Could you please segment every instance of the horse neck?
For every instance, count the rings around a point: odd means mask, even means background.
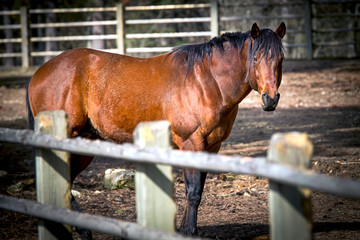
[[[238,49],[231,46],[225,47],[223,52],[215,48],[211,59],[211,63],[210,70],[214,79],[217,83],[222,94],[224,104],[230,107],[232,105],[236,105],[244,99],[252,90],[250,84],[246,81],[247,73],[248,69],[247,68],[248,40],[245,41],[243,48],[239,51]]]

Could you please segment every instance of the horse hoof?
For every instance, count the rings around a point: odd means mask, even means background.
[[[180,233],[187,236],[198,236],[198,229],[196,228],[189,228],[181,227],[180,229]]]
[[[79,228],[76,227],[76,231],[79,235],[81,239],[86,240],[92,240],[92,234],[90,230]],[[72,210],[77,211],[82,213],[82,210],[75,198],[72,195]]]
[[[81,239],[86,240],[92,240],[93,238],[92,239],[92,235],[91,231],[82,229],[77,229],[77,231],[79,234]]]

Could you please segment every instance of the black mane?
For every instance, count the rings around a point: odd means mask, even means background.
[[[175,59],[179,59],[184,56],[183,61],[187,68],[187,74],[191,71],[194,65],[200,61],[203,63],[205,57],[210,58],[213,52],[213,47],[220,49],[220,51],[224,51],[223,42],[229,42],[232,46],[240,51],[243,46],[245,41],[249,38],[251,38],[250,31],[245,33],[238,32],[232,33],[225,33],[218,37],[215,37],[208,42],[204,43],[196,44],[187,44],[183,45],[173,48],[171,54],[175,54]],[[248,61],[254,59],[254,54],[258,51],[263,51],[262,58],[271,59],[278,56],[283,53],[283,48],[282,43],[280,37],[275,34],[272,30],[266,29],[261,29],[259,37],[255,38],[254,45],[250,44],[248,55]]]

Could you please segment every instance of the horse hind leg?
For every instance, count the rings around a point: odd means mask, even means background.
[[[71,171],[71,182],[73,183],[78,174],[84,170],[91,162],[93,158],[93,157],[72,154],[70,155]],[[76,231],[79,235],[81,239],[88,240],[92,240],[92,234],[90,230],[76,227]],[[71,204],[72,210],[77,211],[82,213],[83,212],[80,206],[73,195],[71,193],[72,201],[71,199]]]
[[[90,230],[80,228],[76,227],[76,231],[80,236],[81,239],[88,240],[92,240],[92,234]],[[80,206],[72,194],[71,193],[72,201],[71,199],[72,210],[83,213],[82,212],[82,210]]]
[[[93,140],[98,139],[104,139],[102,135],[94,128],[89,119],[79,119],[78,123],[79,122],[83,122],[82,123],[77,125],[69,123],[70,131],[71,135],[74,137],[76,136],[85,138]],[[92,156],[86,156],[74,154],[71,154],[70,160],[71,164],[71,181],[73,182],[78,175],[79,174],[89,166],[92,161],[94,157]]]
[[[86,156],[74,154],[70,154],[71,172],[71,182],[73,183],[77,176],[90,165],[94,157],[90,156]],[[96,135],[96,134],[92,127],[91,122],[90,124],[89,119],[83,126],[76,128],[80,130],[78,130],[76,135],[78,136],[85,137],[91,139],[96,139],[100,137]],[[92,240],[92,234],[90,230],[76,227],[76,231],[79,235],[81,239],[88,240]],[[73,195],[72,196],[72,210],[80,212],[82,212],[82,210],[80,206]],[[71,130],[69,131],[73,132],[76,130]]]

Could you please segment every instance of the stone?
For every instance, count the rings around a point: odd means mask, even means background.
[[[6,171],[2,170],[0,170],[0,179],[7,179],[8,175],[8,173]]]
[[[18,192],[24,189],[25,185],[22,181],[21,181],[17,183],[8,187],[7,191],[12,192]]]
[[[135,189],[135,174],[133,171],[124,169],[108,169],[105,171],[104,182],[104,188],[112,190],[117,189],[121,189],[127,187],[131,189]]]
[[[73,189],[71,191],[72,196],[78,199],[81,199],[82,198],[82,194],[78,191]]]

